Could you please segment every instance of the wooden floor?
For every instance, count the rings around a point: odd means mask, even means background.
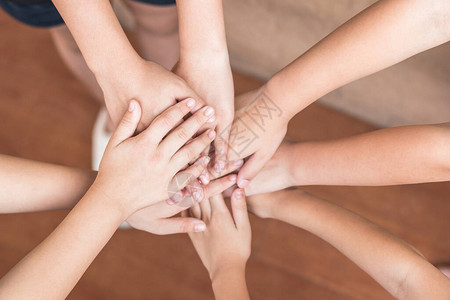
[[[88,168],[90,164],[91,130],[99,108],[86,90],[67,70],[58,56],[47,31],[29,28],[19,24],[0,11],[0,153],[70,166]],[[253,218],[253,252],[249,261],[247,274],[249,289],[253,299],[391,299],[389,295],[362,271],[326,243],[304,231],[276,221]],[[156,236],[134,230],[118,231],[89,269],[70,295],[68,299],[209,299],[213,297],[208,276],[186,235]],[[307,187],[308,190],[355,211],[379,224],[413,244],[434,263],[450,260],[450,183],[371,188],[357,187]],[[0,276],[4,274],[28,252],[51,232],[68,212],[59,212],[7,215],[0,215]],[[323,139],[340,137],[373,130],[371,126],[315,103],[297,116],[290,126],[289,137],[299,140]],[[260,82],[235,73],[235,85],[238,93],[257,87]]]

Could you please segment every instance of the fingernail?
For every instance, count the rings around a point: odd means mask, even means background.
[[[211,139],[214,139],[216,135],[216,132],[214,130],[210,130],[208,133],[208,137]]]
[[[221,171],[221,169],[219,163],[216,163],[214,166],[215,171],[216,173],[220,173]]]
[[[167,199],[166,203],[167,201],[167,204],[172,205],[176,203],[171,199],[169,199],[171,198]]]
[[[238,200],[242,199],[243,195],[243,193],[241,189],[238,189],[235,193],[235,195],[236,199],[240,199]]]
[[[216,121],[216,120],[215,116],[211,117],[207,122],[208,123],[212,123]]]
[[[195,232],[200,232],[205,230],[206,229],[206,225],[203,223],[198,223],[200,224],[195,224],[194,228]]]
[[[193,196],[194,199],[198,202],[200,202],[202,193],[199,191],[195,191],[192,196]]]
[[[204,175],[202,175],[199,177],[202,183],[206,185],[206,184],[210,183],[209,182],[208,178]]]
[[[195,105],[196,101],[193,99],[191,98],[187,100],[186,104],[189,108],[193,108]]]
[[[207,155],[204,159],[204,164],[208,164],[210,161],[210,157],[208,156]]]
[[[214,109],[212,107],[208,107],[205,111],[205,113],[204,111],[205,116],[212,116],[214,113]]]
[[[247,180],[239,180],[238,185],[240,188],[245,188],[249,183],[249,181]]]
[[[174,204],[180,202],[183,198],[183,196],[181,192],[179,191],[177,192],[169,199],[172,200]]]
[[[134,101],[131,101],[129,104],[129,109],[128,107],[129,112],[133,112],[135,109],[136,105]]]
[[[233,163],[235,167],[236,166],[240,166],[243,165],[243,160],[238,160]]]
[[[229,178],[230,181],[232,182],[236,182],[237,178],[237,176],[235,175],[231,175]]]

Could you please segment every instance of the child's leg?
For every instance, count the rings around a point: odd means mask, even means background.
[[[168,1],[144,0],[138,1],[126,0],[125,2],[136,18],[136,32],[142,56],[146,59],[157,63],[170,70],[179,59],[179,47],[178,32],[177,11],[174,1]],[[154,5],[159,3],[164,5]]]

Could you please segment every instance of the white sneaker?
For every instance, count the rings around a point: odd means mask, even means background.
[[[109,119],[109,115],[106,108],[102,107],[99,112],[96,121],[94,125],[92,139],[92,169],[98,171],[100,164],[102,158],[110,138],[111,138],[112,134],[106,131],[106,126]],[[125,220],[119,227],[119,229],[127,229],[132,228]]]

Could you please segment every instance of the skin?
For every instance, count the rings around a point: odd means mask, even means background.
[[[195,101],[191,99],[176,104],[155,119],[149,127],[139,134],[134,135],[142,115],[142,111],[137,101],[131,101],[128,109],[110,140],[94,183],[59,226],[38,246],[23,259],[6,275],[0,281],[0,299],[58,299],[66,297],[99,252],[106,244],[120,224],[136,212],[146,207],[157,205],[161,206],[146,217],[155,220],[166,217],[169,206],[165,200],[167,193],[166,189],[172,178],[184,166],[202,151],[215,138],[214,131],[206,132],[186,144],[192,137],[211,116],[212,109],[208,106],[200,109],[185,121],[179,123],[195,107]],[[205,225],[199,222],[198,230],[205,230]]]
[[[139,132],[146,128],[154,118],[165,109],[178,101],[191,97],[197,101],[197,109],[204,101],[187,84],[183,79],[154,62],[142,59],[131,46],[116,17],[108,0],[104,0],[80,3],[66,0],[54,0],[53,2],[66,23],[84,58],[87,65],[94,75],[102,91],[108,111],[113,122],[116,125],[127,108],[130,100],[134,99],[138,101],[143,109],[143,115],[138,128]]]
[[[214,142],[215,150],[215,156],[214,167],[216,172],[223,174],[226,167],[230,126],[233,120],[234,112],[234,88],[226,40],[222,1],[199,0],[195,1],[184,0],[177,2],[179,21],[180,51],[180,60],[173,72],[181,77],[205,100],[206,104],[215,108],[217,113],[216,129],[219,135]]]
[[[196,209],[192,209],[188,212],[184,212],[184,216],[191,216],[199,218],[205,222],[207,229],[203,232],[189,234],[192,242],[211,278],[215,299],[250,299],[245,280],[245,267],[251,251],[251,230],[247,210],[245,195],[243,189],[236,189],[233,193],[231,199],[232,214],[228,209],[222,196],[218,195],[209,198],[196,205]]]
[[[243,96],[258,101],[258,95],[263,94],[279,107],[282,113],[279,117],[267,118],[264,132],[257,124],[246,117],[247,130],[240,134],[243,139],[252,138],[256,131],[258,138],[242,151],[237,153],[229,152],[229,159],[251,157],[239,173],[238,182],[240,187],[245,187],[271,157],[282,140],[277,133],[284,133],[288,122],[294,115],[319,98],[333,90],[353,81],[376,72],[400,62],[416,54],[449,41],[450,37],[450,2],[443,0],[381,0],[362,12],[337,29],[285,68],[277,73],[259,90]],[[237,113],[231,131],[239,129],[239,119],[241,114]],[[237,148],[241,140],[230,140],[230,147]]]
[[[271,192],[293,186],[308,185],[349,185],[376,186],[450,181],[450,160],[448,152],[450,148],[450,123],[443,124],[407,126],[377,130],[372,132],[341,139],[326,141],[293,143],[283,142],[273,157],[263,168],[245,190],[248,195]]]
[[[299,190],[294,189],[268,194],[264,194],[250,197],[248,202],[249,210],[259,216],[265,218],[274,218],[309,231],[326,241],[346,256],[366,272],[397,299],[450,299],[450,280],[431,264],[415,249],[405,242],[362,217],[336,205],[323,200]],[[348,228],[353,228],[349,232]]]

